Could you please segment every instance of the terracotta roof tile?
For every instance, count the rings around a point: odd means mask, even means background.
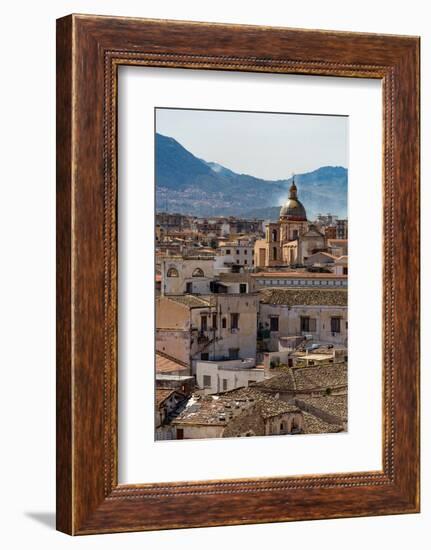
[[[347,275],[337,275],[333,273],[320,273],[304,271],[270,271],[268,272],[264,272],[252,273],[250,277],[257,278],[274,278],[280,279],[282,278],[291,279],[347,279]]]
[[[160,352],[156,352],[156,373],[161,374],[178,373],[187,374],[190,370],[187,364]]]
[[[296,389],[300,391],[303,390],[318,389],[335,388],[345,386],[347,387],[347,366],[344,364],[335,364],[331,365],[325,365],[313,367],[305,367],[293,368],[293,376],[294,376]]]
[[[156,389],[156,404],[158,408],[163,402],[166,399],[176,391],[175,389]]]
[[[260,297],[260,302],[264,304],[297,306],[310,305],[347,306],[347,290],[341,289],[292,288],[286,289],[271,288],[269,289],[263,289],[259,291]]]
[[[298,404],[302,402],[322,411],[337,417],[344,421],[347,421],[348,413],[347,393],[342,395],[331,395],[319,397],[302,397],[297,400]]]
[[[275,392],[280,391],[296,392],[316,390],[323,390],[347,386],[347,367],[345,364],[335,363],[336,364],[326,365],[302,367],[281,367],[274,369],[273,374],[271,377],[255,383],[252,387],[257,390],[261,389],[265,391]]]
[[[174,421],[173,424],[187,424],[214,425],[225,426],[238,414],[242,411],[249,411],[261,416],[263,418],[268,418],[289,412],[299,412],[300,409],[294,404],[286,402],[272,396],[265,395],[251,388],[241,388],[215,395],[201,396],[192,396],[187,405],[180,413]]]
[[[336,424],[331,424],[307,412],[303,411],[304,425],[304,429],[303,427],[304,434],[314,434],[335,433],[344,431],[340,425]]]
[[[177,303],[185,306],[191,308],[198,308],[209,307],[213,301],[211,299],[200,297],[196,295],[188,294],[183,295],[173,295],[165,296],[165,298]]]

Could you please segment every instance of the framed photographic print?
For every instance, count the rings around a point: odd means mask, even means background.
[[[419,512],[419,39],[414,37],[123,18],[71,15],[57,21],[57,528],[69,534],[83,534]]]

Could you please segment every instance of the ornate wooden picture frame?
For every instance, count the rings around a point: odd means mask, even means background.
[[[123,18],[71,15],[57,21],[57,529],[69,534],[83,534],[407,513],[419,512],[419,38],[414,37]],[[383,195],[384,199],[383,360],[383,467],[381,471],[287,477],[123,485],[118,483],[117,403],[117,70],[120,65],[182,68],[381,79],[383,90]]]

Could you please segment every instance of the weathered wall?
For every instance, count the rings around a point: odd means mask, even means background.
[[[248,368],[241,366],[241,362],[227,361],[226,364],[208,361],[196,361],[196,375],[197,385],[202,389],[206,389],[206,393],[211,394],[231,390],[242,387],[248,387],[249,382],[253,382],[263,380],[264,376],[264,369]],[[211,376],[211,383],[210,387],[205,388],[204,383],[204,376]],[[237,363],[237,367],[229,365],[233,363]],[[224,379],[227,382],[225,387],[223,383]],[[254,366],[254,359],[252,363]]]
[[[156,350],[167,353],[167,354],[176,359],[184,362],[190,366],[191,347],[190,342],[190,332],[185,330],[161,329],[156,329]]]
[[[217,313],[217,327],[214,332],[211,328],[212,326],[212,321],[208,320],[208,327],[207,336],[210,343],[203,351],[209,353],[209,359],[224,357],[229,357],[229,349],[239,349],[239,357],[244,359],[256,356],[257,319],[258,296],[243,294],[236,295],[230,294],[220,294],[215,296],[217,297],[217,304],[210,310]],[[194,309],[192,312],[192,327],[200,327],[200,323],[201,311]],[[232,313],[239,313],[239,318],[238,329],[232,328],[231,317]],[[223,319],[226,319],[226,327],[223,329]]]
[[[204,259],[200,258],[169,258],[162,261],[162,294],[169,295],[178,295],[186,292],[187,283],[192,283],[192,293],[199,294],[208,294],[210,291],[210,283],[214,278],[214,262],[213,258]],[[175,269],[179,277],[168,277],[167,275],[170,269]],[[202,277],[193,276],[196,270],[200,270],[204,273]]]
[[[156,300],[156,325],[158,329],[175,329],[190,330],[190,316],[189,309],[183,305],[177,303],[164,297],[161,297]]]
[[[224,427],[223,425],[219,426],[217,425],[213,426],[205,425],[188,425],[184,424],[180,426],[177,426],[176,429],[183,429],[184,439],[197,439],[218,438],[222,437]]]
[[[287,412],[267,419],[265,423],[265,435],[284,435],[292,433],[292,431],[297,430],[299,431],[303,429],[303,414],[299,411],[297,412]]]
[[[301,335],[301,316],[307,316],[316,320],[316,329],[314,332],[308,331],[318,341],[343,345],[347,345],[347,306],[292,306],[282,305],[260,304],[259,321],[263,326],[270,325],[270,316],[279,316],[279,332],[271,332],[272,341],[274,352],[278,347],[278,336],[290,336]],[[340,333],[331,333],[331,317],[340,317]]]

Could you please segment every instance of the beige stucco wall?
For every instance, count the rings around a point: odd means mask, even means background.
[[[217,327],[215,331],[211,330],[212,324],[212,320],[208,319],[208,330],[206,334],[211,342],[204,351],[209,353],[209,358],[218,357],[229,357],[229,349],[239,349],[239,357],[244,358],[255,357],[256,353],[257,321],[258,297],[250,294],[219,294],[214,296],[216,296],[217,302],[215,306],[211,308],[211,312],[217,312]],[[192,312],[192,326],[200,328],[200,317],[203,310],[194,309]],[[239,313],[239,319],[238,329],[232,329],[231,324],[231,313]],[[222,318],[226,318],[226,328],[223,328]]]
[[[294,240],[297,236],[301,236],[305,232],[307,228],[307,222],[303,221],[302,222],[296,221],[283,221],[279,224],[281,233],[280,237],[282,243],[288,242]]]
[[[289,264],[294,264],[299,263],[298,256],[298,241],[292,241],[287,243],[282,246],[282,258],[284,263]]]
[[[199,344],[196,331],[192,333],[192,312],[198,318],[198,311],[207,311],[208,308],[194,310],[173,301],[166,297],[160,297],[156,302],[156,350],[161,351],[181,361],[191,364],[191,357],[195,355],[201,348]],[[195,324],[196,329],[199,326]]]
[[[183,439],[199,439],[214,438],[218,438],[222,437],[224,426],[196,425],[190,425],[184,424],[176,426],[176,429],[180,428],[183,429],[184,435]]]
[[[171,258],[167,258],[162,261],[161,270],[162,281],[161,288],[162,294],[169,295],[178,295],[186,292],[187,283],[192,283],[192,292],[196,294],[208,294],[210,291],[210,283],[214,278],[214,260],[211,258],[207,259]],[[171,268],[176,269],[178,273],[179,277],[168,277],[167,274]],[[201,269],[204,275],[203,277],[193,277],[193,273],[197,269]]]
[[[254,248],[254,252],[255,266],[258,267],[265,267],[266,263],[266,258],[267,244],[265,239],[260,239],[255,242]]]
[[[318,253],[312,254],[304,261],[304,264],[308,266],[310,265],[321,264],[333,264],[334,262],[334,258],[332,258],[326,254],[319,252]]]
[[[324,240],[320,237],[303,237],[304,233],[306,233],[308,225],[305,221],[281,221],[268,224],[266,231],[266,238],[255,243],[255,258],[256,266],[261,267],[278,265],[281,263],[289,264],[302,262],[303,256],[310,255],[313,248],[324,248]],[[302,246],[298,246],[298,242],[302,243]],[[295,240],[300,237],[299,241]]]
[[[279,316],[279,331],[270,333],[273,341],[271,346],[275,352],[278,348],[278,336],[291,336],[302,335],[300,321],[301,316],[306,316],[316,319],[316,331],[311,333],[315,340],[343,345],[347,345],[347,306],[279,306],[267,304],[260,304],[259,321],[264,327],[267,322],[269,327],[271,316]],[[331,334],[331,317],[340,317],[340,333]]]
[[[298,254],[297,261],[300,263],[304,263],[305,259],[312,255],[316,249],[324,249],[326,244],[324,236],[304,236],[299,240],[298,247]]]
[[[162,329],[181,329],[186,330],[190,329],[190,314],[188,308],[167,298],[161,297],[156,300],[156,327]]]
[[[190,331],[176,330],[156,329],[156,350],[165,353],[178,360],[190,364],[192,352],[191,348]]]

